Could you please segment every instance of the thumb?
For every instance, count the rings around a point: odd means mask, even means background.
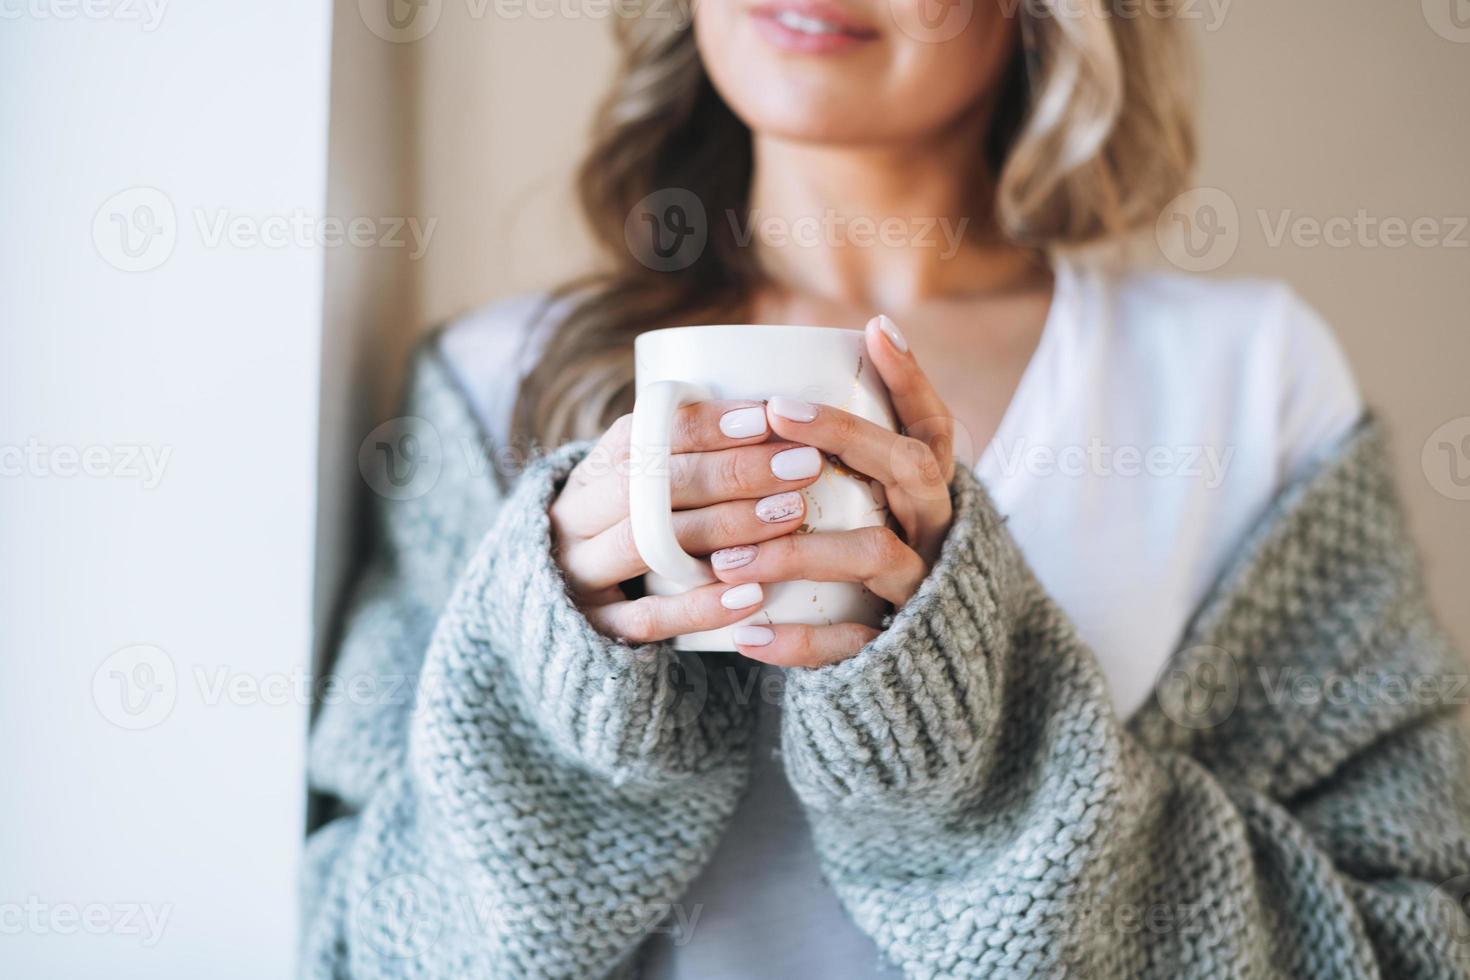
[[[945,472],[946,483],[953,472],[956,421],[912,353],[907,340],[894,322],[884,314],[869,320],[865,329],[865,346],[891,396],[901,431],[928,444]]]

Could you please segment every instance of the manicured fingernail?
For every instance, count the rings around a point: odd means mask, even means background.
[[[775,633],[767,627],[750,625],[735,626],[731,633],[733,641],[738,645],[751,646],[764,646],[770,644],[774,639]]]
[[[803,513],[804,509],[804,501],[800,492],[790,491],[762,498],[755,504],[755,513],[759,520],[766,523],[777,523],[789,520]]]
[[[765,410],[760,405],[732,410],[723,414],[719,420],[720,431],[726,436],[732,438],[746,438],[764,434],[767,430]]]
[[[885,315],[881,315],[871,320],[884,335],[892,346],[900,352],[906,354],[909,350],[909,345],[906,339],[895,323]]]
[[[728,609],[741,609],[758,604],[762,600],[763,596],[760,584],[752,582],[739,585],[725,591],[721,596],[721,604]]]
[[[767,403],[770,411],[783,419],[804,423],[813,421],[817,416],[817,410],[816,406],[801,400],[784,396],[772,396]]]
[[[821,468],[822,462],[820,453],[814,447],[800,447],[780,452],[771,457],[770,465],[773,474],[780,479],[789,480],[806,479],[817,475]]]
[[[757,553],[757,547],[752,545],[746,545],[717,550],[710,556],[713,567],[718,570],[727,570],[741,567],[750,563],[755,557]]]

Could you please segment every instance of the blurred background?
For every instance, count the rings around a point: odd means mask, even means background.
[[[7,746],[0,778],[0,975],[32,977],[272,977],[291,973],[296,863],[306,816],[302,771],[310,682],[357,548],[365,487],[356,462],[365,434],[391,414],[405,352],[422,331],[490,300],[548,286],[592,262],[569,188],[589,119],[613,63],[613,2],[585,0],[0,0],[0,742]],[[1221,276],[1284,277],[1335,326],[1367,394],[1393,431],[1399,473],[1442,618],[1470,646],[1470,251],[1470,4],[1463,0],[1180,0],[1199,46],[1202,161],[1197,185],[1136,245],[1136,261]]]

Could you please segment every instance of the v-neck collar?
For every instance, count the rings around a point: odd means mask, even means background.
[[[1034,390],[1042,383],[1038,379],[1049,371],[1057,354],[1055,350],[1063,321],[1075,313],[1078,273],[1071,261],[1065,258],[1053,257],[1054,282],[1052,298],[1040,337],[1004,412],[1001,421],[974,467],[974,474],[985,484],[992,485],[1003,478],[998,456],[1001,447],[1014,443],[1018,431],[1035,434],[1036,428],[1027,419],[1036,413]]]

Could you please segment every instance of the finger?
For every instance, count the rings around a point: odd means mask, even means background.
[[[670,472],[673,505],[676,510],[703,507],[730,500],[753,500],[777,493],[799,489],[814,482],[820,474],[823,462],[820,452],[810,447],[782,441],[711,452],[680,454],[672,457]]]
[[[761,441],[769,434],[759,401],[747,400],[712,400],[683,406],[674,416],[670,448],[672,453],[688,453],[718,450]]]
[[[772,430],[782,437],[797,440],[836,456],[848,467],[878,480],[886,489],[890,507],[910,537],[928,536],[936,529],[947,525],[951,512],[948,485],[953,468],[942,465],[927,442],[896,433],[859,416],[828,405],[817,405],[777,395],[768,401],[767,408]]]
[[[550,510],[550,515],[559,539],[586,539],[610,527],[627,515],[627,466],[633,415],[625,414],[615,421],[571,471]]]
[[[878,596],[895,605],[901,605],[916,592],[928,571],[923,559],[888,527],[867,527],[854,530],[783,536],[756,544],[743,544],[718,551],[709,556],[715,575],[726,582],[775,582],[800,580],[861,583]]]
[[[619,417],[569,475],[555,509],[561,533],[574,537],[589,537],[612,526],[627,513],[627,476],[630,466],[636,465],[630,445],[632,414]],[[671,450],[674,454],[711,451],[761,443],[769,434],[763,403],[750,400],[714,400],[682,406],[675,414],[671,431]]]
[[[744,543],[764,541],[793,531],[805,517],[804,499],[799,492],[793,491],[754,500],[727,501],[710,507],[673,512],[675,536],[684,550],[695,555],[706,555],[719,549]],[[569,542],[560,551],[560,565],[574,595],[584,596],[643,574],[648,570],[633,538],[630,519],[624,518],[612,527],[588,539]]]
[[[806,515],[805,501],[800,491],[787,491],[755,500],[728,501],[699,509],[677,511],[673,513],[675,535],[683,549],[693,555],[705,555],[738,544],[766,541],[791,532],[801,525]]]
[[[879,635],[879,631],[863,625],[847,623],[827,626],[780,624],[767,626],[749,625],[737,627],[731,632],[738,651],[747,658],[782,667],[818,667],[848,659]]]
[[[889,317],[881,315],[869,321],[865,329],[866,347],[890,395],[901,428],[905,434],[924,441],[942,466],[946,484],[953,473],[956,439],[956,422],[943,400],[918,363],[901,331]]]
[[[639,644],[660,641],[682,634],[715,629],[738,622],[759,609],[764,600],[760,586],[752,582],[734,586],[716,582],[679,595],[642,597],[635,600],[625,600],[587,609],[585,615],[594,628],[605,635],[629,644]]]

